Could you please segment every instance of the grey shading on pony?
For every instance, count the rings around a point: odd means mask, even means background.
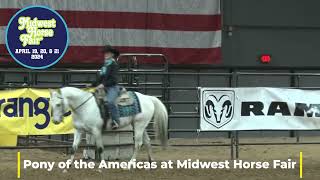
[[[104,145],[102,140],[103,120],[100,113],[98,105],[92,93],[73,87],[64,87],[57,90],[50,90],[50,104],[52,108],[52,120],[54,124],[60,124],[63,120],[63,114],[69,109],[71,110],[72,119],[75,130],[74,133],[74,139],[72,149],[71,161],[73,161],[77,150],[81,140],[82,134],[88,133],[94,137],[99,155],[99,159],[106,159],[103,157]],[[152,96],[144,95],[138,92],[134,92],[139,100],[141,108],[141,112],[135,115],[126,117],[121,117],[119,127],[125,127],[130,125],[134,125],[134,152],[130,161],[135,161],[139,150],[143,144],[146,146],[148,154],[149,161],[153,161],[151,153],[151,144],[149,136],[146,129],[151,120],[154,120],[154,127],[157,137],[163,147],[167,147],[168,133],[168,115],[165,105],[157,98]],[[107,130],[111,130],[111,120],[109,119],[106,126]],[[84,149],[84,156],[86,153]]]

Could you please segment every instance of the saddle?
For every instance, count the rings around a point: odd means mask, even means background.
[[[105,129],[106,128],[107,120],[110,119],[110,112],[105,104],[106,98],[106,93],[104,88],[96,88],[93,94],[100,110],[100,114],[104,121],[104,123],[103,128]],[[124,87],[120,87],[120,90],[118,98],[116,100],[116,105],[121,106],[128,106],[134,104],[134,100],[132,99],[128,93],[128,92]]]

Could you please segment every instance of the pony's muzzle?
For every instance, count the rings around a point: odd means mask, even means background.
[[[60,119],[53,119],[52,122],[56,125],[60,124],[62,122],[62,118]]]
[[[53,123],[56,125],[58,125],[60,122],[53,120]]]

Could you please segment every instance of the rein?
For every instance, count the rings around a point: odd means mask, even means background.
[[[75,111],[87,102],[93,97],[95,96],[93,95],[92,95],[88,98],[86,99],[88,100],[86,100],[75,108],[75,109],[72,110]]]
[[[73,112],[74,112],[86,103],[93,97],[94,97],[93,93],[92,95],[79,105],[75,108],[72,108],[70,107]],[[62,96],[61,89],[59,89],[58,92],[58,94]],[[64,103],[62,103],[62,108],[64,112]],[[58,98],[63,100],[63,97],[58,97]],[[66,113],[65,111],[64,114]]]

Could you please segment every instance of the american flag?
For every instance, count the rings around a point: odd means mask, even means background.
[[[30,5],[45,5],[57,11],[63,16],[68,26],[70,35],[70,42],[68,50],[60,63],[77,64],[100,63],[104,60],[100,49],[106,44],[110,44],[118,48],[123,53],[164,53],[169,59],[171,64],[217,64],[221,62],[221,23],[220,0],[0,0],[0,54],[4,54],[8,53],[5,46],[5,29],[11,17],[19,10]]]

